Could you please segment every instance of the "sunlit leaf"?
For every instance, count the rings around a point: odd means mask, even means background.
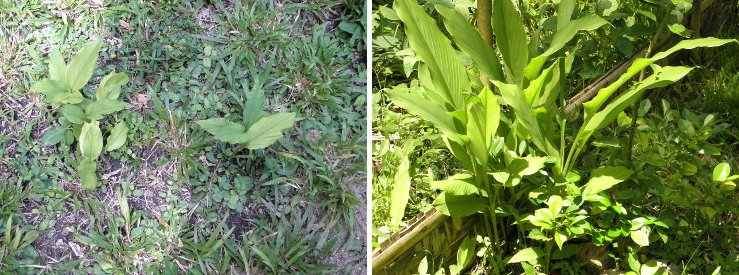
[[[726,180],[730,174],[730,167],[728,163],[724,162],[719,164],[718,164],[713,171],[713,176],[712,178],[714,182],[722,182]]]
[[[498,0],[493,2],[492,24],[496,39],[496,44],[502,56],[506,66],[510,71],[514,80],[517,84],[521,84],[524,77],[523,73],[529,59],[527,45],[527,38],[522,19],[511,0]]]
[[[624,181],[630,177],[634,173],[631,170],[622,166],[616,166],[614,167],[609,166],[605,167],[601,167],[594,170],[591,174],[591,178],[585,186],[583,190],[583,195],[596,194],[606,190],[619,183]]]
[[[398,0],[394,2],[394,7],[398,15],[404,23],[407,39],[419,59],[426,64],[431,75],[431,79],[436,90],[454,110],[463,110],[465,104],[463,95],[470,92],[470,82],[467,73],[456,52],[452,47],[449,41],[438,28],[434,19],[429,16],[416,0]]]
[[[483,191],[475,185],[473,176],[468,174],[456,174],[444,180],[430,182],[431,188],[445,192],[454,195],[468,195],[479,194]]]
[[[533,264],[537,263],[540,257],[544,256],[544,251],[540,248],[534,247],[532,248],[526,248],[521,250],[517,252],[509,259],[505,262],[508,264],[523,262],[528,262]]]
[[[448,8],[442,5],[436,5],[436,10],[441,14],[444,19],[445,26],[451,35],[455,43],[460,49],[463,52],[470,56],[472,60],[483,74],[487,75],[491,80],[504,81],[502,66],[497,56],[494,51],[483,39],[475,28],[459,13],[454,9]]]
[[[436,210],[446,215],[454,217],[465,217],[479,212],[483,210],[487,207],[487,201],[476,195],[464,195],[460,196],[449,194],[442,192],[434,201],[432,204]]]
[[[399,226],[404,215],[409,196],[411,182],[410,171],[410,162],[408,156],[405,156],[401,161],[394,176],[393,188],[390,194],[390,213],[391,223],[393,227]]]

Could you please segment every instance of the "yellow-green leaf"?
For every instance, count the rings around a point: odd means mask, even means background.
[[[394,8],[404,24],[407,38],[416,55],[423,63],[427,64],[435,90],[443,97],[447,104],[451,105],[451,110],[464,110],[465,101],[464,94],[470,93],[470,83],[465,69],[462,63],[447,37],[440,31],[435,22],[415,0],[396,0],[394,4]]]
[[[396,174],[394,175],[393,188],[390,195],[390,213],[391,223],[393,227],[398,227],[402,221],[409,196],[411,182],[411,178],[409,173],[410,169],[410,161],[408,156],[404,156],[397,168]]]
[[[115,100],[108,99],[104,99],[91,102],[85,109],[85,114],[87,118],[93,120],[97,120],[102,119],[106,115],[114,113],[124,109],[129,106],[127,103]]]
[[[101,80],[100,84],[97,89],[96,94],[96,98],[99,102],[99,100],[109,99],[114,100],[118,98],[120,94],[121,86],[126,84],[130,80],[126,74],[112,72],[107,75]]]
[[[617,184],[626,180],[633,174],[633,171],[623,166],[614,166],[616,167],[607,166],[595,169],[591,174],[591,178],[585,186],[583,192],[583,196],[594,194],[597,194],[610,188]]]
[[[79,143],[79,148],[81,155],[90,160],[94,162],[98,158],[102,151],[103,145],[103,140],[102,133],[99,127],[99,123],[96,121],[89,123],[85,123],[82,127],[80,134]]]
[[[223,118],[213,118],[211,119],[195,121],[199,126],[208,132],[214,135],[214,138],[218,140],[230,143],[238,144],[246,142],[246,136],[245,127],[239,123],[232,122],[227,119]]]
[[[79,107],[76,105],[68,104],[64,104],[59,110],[66,119],[75,124],[83,124],[85,119],[85,115],[83,110]]]
[[[67,82],[72,91],[79,91],[90,79],[94,70],[102,43],[102,39],[96,39],[89,42],[75,55],[67,66],[66,72]]]
[[[96,168],[96,164],[95,160],[83,157],[83,159],[78,166],[77,169],[80,179],[81,184],[84,190],[89,191],[95,190],[97,183]]]
[[[49,79],[62,82],[66,82],[66,64],[63,59],[61,55],[58,51],[52,51],[49,56]]]
[[[267,116],[261,118],[248,129],[247,129],[244,140],[245,139],[246,148],[251,149],[259,149],[264,148],[274,143],[283,136],[283,132],[293,127],[295,119],[295,113],[279,113]]]
[[[443,16],[445,26],[451,35],[455,43],[461,51],[470,56],[472,60],[483,74],[487,75],[492,80],[505,81],[502,70],[502,66],[497,56],[494,51],[483,39],[475,28],[458,12],[454,9],[436,4],[436,10]]]
[[[485,199],[476,195],[463,195],[459,196],[450,194],[443,191],[434,201],[432,204],[436,210],[446,215],[454,217],[465,217],[479,212],[483,210],[487,207],[487,203]]]
[[[521,84],[524,76],[523,73],[529,59],[528,55],[527,38],[522,20],[512,1],[510,0],[495,0],[493,4],[492,24],[496,39],[496,44],[502,56],[506,66],[511,73],[513,78],[517,84]]]
[[[128,131],[128,128],[125,122],[120,122],[116,124],[107,140],[105,148],[106,151],[110,151],[115,150],[123,146],[126,142],[127,135]]]

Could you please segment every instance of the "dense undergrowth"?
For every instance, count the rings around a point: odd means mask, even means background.
[[[352,272],[365,269],[365,230],[364,219],[366,83],[364,1],[72,1],[0,1],[0,225],[0,273],[67,273],[168,274]],[[80,90],[85,99],[54,101],[48,86],[30,89],[36,83],[70,78],[59,75],[58,61],[75,63],[73,57],[87,42],[98,40],[99,57],[90,60],[90,82]],[[115,71],[126,77],[115,78],[116,88],[106,86],[106,74]],[[283,126],[262,137],[276,121],[260,122],[260,118],[279,118]],[[239,144],[232,144],[217,130],[230,130]],[[71,95],[81,87],[77,80],[68,90]],[[69,64],[70,75],[78,75],[81,69]],[[122,102],[111,108],[110,98]],[[79,58],[93,58],[88,51]],[[48,55],[58,50],[59,59]]]
[[[430,55],[420,41],[431,41],[433,30],[407,26],[425,21],[417,14],[410,18],[394,1],[375,1],[373,7],[373,192],[373,245],[377,245],[416,215],[433,207],[454,217],[484,212],[492,230],[461,250],[475,263],[471,271],[493,273],[506,271],[576,274],[606,271],[651,274],[656,272],[708,274],[714,271],[732,273],[738,268],[736,228],[737,203],[735,185],[728,171],[736,171],[737,126],[735,118],[736,60],[737,42],[717,47],[678,52],[640,75],[632,74],[635,84],[626,83],[611,101],[562,117],[563,102],[643,45],[662,40],[671,34],[685,40],[691,37],[690,26],[677,25],[693,4],[689,1],[613,1],[577,2],[572,9],[571,21],[597,15],[608,23],[590,29],[581,21],[579,34],[560,51],[546,52],[568,21],[558,22],[562,3],[513,1],[513,9],[521,16],[529,49],[521,69],[530,70],[529,60],[547,54],[557,57],[547,63],[555,79],[565,70],[567,77],[553,82],[546,78],[547,88],[559,86],[552,101],[536,99],[549,97],[548,91],[531,94],[539,73],[517,78],[514,51],[494,43],[491,48],[501,60],[503,77],[496,76],[495,67],[480,60],[481,45],[476,48],[460,23],[474,22],[478,12],[473,1],[433,4],[419,1],[444,36],[452,42],[455,57],[441,54],[444,43],[429,43]],[[719,0],[706,13],[701,35],[723,38],[736,38],[737,4]],[[488,142],[489,157],[483,158],[471,134],[485,123],[472,124],[479,106],[487,110],[500,104],[500,122],[482,128],[499,130]],[[649,75],[684,66],[697,66],[680,81],[670,86],[658,85],[641,99],[640,88],[648,88]],[[443,87],[462,74],[472,88],[462,95],[465,108],[456,108]],[[498,37],[504,27],[510,40],[516,26],[496,27],[494,5],[492,27]],[[514,85],[521,85],[529,104],[517,104]],[[453,72],[450,60],[457,58],[465,73]],[[442,108],[450,114],[452,125],[445,127]],[[610,120],[588,127],[588,123],[604,117]],[[407,34],[409,28],[421,29],[423,35]],[[527,121],[526,105],[531,105],[533,118]],[[502,82],[484,86],[485,78]],[[433,70],[437,64],[442,67],[443,77]],[[659,54],[664,48],[651,50],[649,57]],[[580,147],[570,157],[567,150]],[[456,263],[446,272],[455,273]]]

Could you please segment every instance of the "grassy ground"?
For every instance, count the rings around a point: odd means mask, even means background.
[[[116,0],[20,1],[1,0],[0,5],[0,213],[0,272],[39,273],[73,272],[150,273],[172,272],[179,273],[311,273],[322,270],[338,273],[361,272],[365,269],[365,102],[365,80],[364,1],[177,1],[120,1]],[[116,120],[129,124],[128,143],[120,150],[104,154],[98,165],[99,185],[96,192],[82,192],[75,170],[75,146],[43,146],[39,138],[59,121],[57,111],[44,104],[41,95],[27,92],[32,84],[47,76],[47,54],[58,49],[66,60],[92,37],[102,37],[105,42],[91,83],[95,84],[111,70],[128,74],[130,80],[121,93],[121,99],[132,106],[102,122],[103,127],[111,127]],[[243,91],[261,85],[266,90],[266,112],[297,112],[296,126],[275,144],[263,150],[234,150],[234,146],[214,140],[193,121],[240,114]]]

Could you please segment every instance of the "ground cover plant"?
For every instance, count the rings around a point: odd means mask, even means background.
[[[0,182],[0,273],[229,274],[272,273],[342,273],[363,272],[365,265],[365,143],[365,1],[104,1],[0,1]]]
[[[439,3],[422,7],[415,1],[394,1],[392,10],[378,9],[385,16],[398,18],[397,29],[403,27],[418,79],[392,87],[380,87],[388,102],[431,124],[439,138],[456,160],[449,178],[431,181],[430,186],[440,192],[431,205],[440,212],[457,218],[483,212],[488,233],[477,237],[477,243],[465,241],[450,272],[455,273],[470,260],[465,256],[477,251],[477,271],[498,274],[521,268],[527,273],[589,273],[611,269],[638,274],[706,270],[734,270],[737,255],[721,256],[691,267],[692,256],[666,257],[656,240],[675,248],[671,240],[684,244],[688,234],[699,235],[678,224],[694,218],[663,209],[677,206],[671,198],[685,202],[688,186],[700,187],[711,199],[705,199],[710,205],[682,208],[700,209],[701,221],[723,227],[732,218],[735,204],[733,183],[727,183],[729,163],[714,164],[698,157],[716,155],[721,152],[707,142],[714,133],[724,130],[727,124],[716,124],[715,115],[700,117],[686,110],[679,117],[665,101],[662,105],[665,117],[647,117],[652,101],[639,101],[646,91],[665,87],[685,77],[694,68],[686,66],[668,66],[662,60],[681,50],[702,47],[718,47],[737,43],[734,39],[701,38],[684,40],[666,49],[657,49],[656,44],[665,30],[687,35],[666,19],[659,21],[644,57],[639,58],[613,83],[601,89],[593,99],[585,103],[581,114],[565,112],[566,99],[572,86],[566,85],[582,43],[569,42],[581,32],[593,32],[608,25],[608,21],[596,14],[574,13],[575,1],[561,1],[551,7],[556,10],[556,30],[539,41],[539,28],[525,24],[524,4],[514,1],[478,1],[477,28],[470,24],[458,6]],[[396,227],[404,211],[394,211],[394,204],[406,207],[411,181],[403,171],[409,166],[404,159],[398,168],[389,197],[391,225]],[[735,238],[723,231],[719,238],[725,245],[713,246],[725,252],[734,252]],[[680,2],[664,3],[666,17],[681,6]],[[716,205],[728,205],[726,216],[716,219]],[[680,163],[682,172],[672,175],[667,161]],[[678,122],[680,132],[672,130],[658,134],[659,129],[671,129],[673,120]],[[660,162],[650,158],[674,154],[676,158]],[[643,205],[637,202],[650,198],[658,200],[655,204]],[[685,151],[671,142],[688,145],[695,151]],[[714,175],[702,171],[709,165]],[[491,25],[480,19],[491,17]],[[668,146],[651,147],[652,142]],[[695,177],[699,165],[702,172]],[[437,18],[428,15],[430,9]]]

